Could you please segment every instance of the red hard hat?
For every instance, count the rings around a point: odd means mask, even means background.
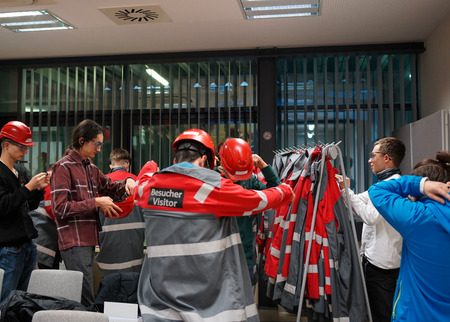
[[[172,145],[173,149],[176,154],[180,141],[185,140],[193,140],[198,142],[202,144],[209,150],[211,155],[208,157],[209,165],[210,169],[214,169],[215,161],[214,163],[215,157],[215,153],[213,141],[208,133],[200,129],[189,129],[180,134],[175,140]]]
[[[249,179],[252,175],[253,165],[253,160],[252,153],[251,149],[249,145],[245,140],[238,138],[233,138],[226,141],[222,146],[219,152],[220,157],[222,166],[227,173],[234,179],[239,180],[245,180]]]
[[[114,200],[113,203],[119,207],[123,211],[118,213],[118,216],[105,216],[111,219],[121,219],[126,217],[130,214],[133,209],[134,205],[134,196],[132,195],[126,198],[126,199],[122,201],[118,201]],[[136,176],[132,174],[125,171],[113,171],[115,172],[108,173],[107,176],[109,177],[115,182],[123,180],[127,178],[131,178],[136,181],[137,180]]]
[[[134,203],[134,196],[129,196],[128,198],[123,201],[115,201],[114,204],[121,208],[122,212],[119,213],[119,216],[108,216],[108,218],[113,219],[121,219],[126,217],[130,214],[133,209]]]
[[[51,206],[51,193],[50,186],[47,186],[44,190],[44,207],[46,211],[52,220],[55,221],[55,217]],[[51,175],[52,174],[52,170],[47,171],[47,173]]]
[[[19,121],[11,121],[4,125],[0,132],[0,138],[7,138],[23,145],[31,146],[36,145],[32,141],[32,135],[31,131],[28,126],[23,123]]]

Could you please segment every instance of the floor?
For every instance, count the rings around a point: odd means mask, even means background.
[[[261,322],[282,322],[297,321],[297,314],[293,314],[286,311],[282,306],[278,305],[277,307],[262,308],[258,309],[259,316]],[[255,302],[258,306],[258,284],[254,285]],[[306,316],[302,316],[300,321],[303,322],[307,321]]]
[[[297,317],[297,315],[286,312],[280,305],[277,309],[262,309],[258,310],[261,322],[273,322],[280,321],[278,322],[289,321],[296,321]],[[302,322],[307,320],[306,316],[301,318]]]

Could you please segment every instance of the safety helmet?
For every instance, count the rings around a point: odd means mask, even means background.
[[[196,141],[200,143],[206,147],[209,152],[207,155],[210,169],[214,169],[215,161],[214,163],[215,157],[215,153],[213,141],[208,133],[200,129],[189,129],[180,134],[175,140],[172,145],[174,152],[177,153],[181,141],[187,140],[191,140]]]
[[[123,211],[117,214],[119,214],[119,216],[108,216],[108,218],[113,219],[121,219],[126,217],[130,214],[133,209],[134,205],[134,196],[130,196],[125,199],[126,200],[120,201],[113,200],[115,201],[113,201],[115,205],[116,205]]]
[[[118,216],[104,216],[113,219],[121,219],[126,217],[132,212],[134,205],[134,195],[130,195],[124,200],[118,200],[114,199],[113,201],[115,205],[119,207],[119,208],[123,211],[118,213]],[[132,174],[128,173],[124,171],[114,171],[107,174],[107,176],[111,178],[114,182],[122,181],[126,178],[131,178],[136,181],[138,179]]]
[[[53,215],[53,210],[51,206],[51,192],[50,185],[44,189],[44,207],[46,211],[50,218],[54,221],[56,220],[54,214]],[[52,170],[48,170],[47,172],[50,176],[52,174]]]
[[[32,141],[32,135],[31,131],[28,126],[23,123],[19,121],[10,121],[1,128],[0,134],[0,138],[7,138],[20,144],[28,146],[36,145]]]
[[[245,180],[249,179],[252,175],[253,165],[253,160],[252,153],[251,149],[249,145],[245,140],[238,138],[233,138],[226,141],[222,146],[219,152],[222,167],[232,179],[237,180]]]

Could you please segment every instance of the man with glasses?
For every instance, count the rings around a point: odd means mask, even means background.
[[[402,237],[378,212],[370,200],[368,191],[355,195],[350,189],[348,191],[354,213],[364,222],[361,241],[361,253],[363,257],[363,266],[373,321],[390,321],[393,304],[393,300],[400,266],[402,243]],[[400,178],[401,173],[399,167],[405,155],[405,146],[401,140],[391,137],[386,137],[375,142],[368,161],[372,171],[377,177],[378,181]],[[346,193],[342,176],[337,176],[339,185],[346,201]]]
[[[31,131],[24,123],[17,121],[12,121],[4,125],[0,132],[1,149],[0,164],[0,267],[5,271],[0,300],[5,301],[11,291],[16,289],[26,291],[31,273],[35,267],[37,255],[36,246],[31,240],[37,236],[37,232],[29,215],[29,211],[37,208],[44,195],[43,189],[49,185],[50,179],[46,172],[39,173],[30,180],[24,168],[17,163],[22,159],[33,144]]]
[[[89,307],[94,301],[93,281],[93,270],[95,246],[99,244],[99,232],[100,224],[98,211],[100,210],[108,217],[118,217],[122,209],[113,203],[113,199],[124,199],[129,195],[133,195],[135,182],[131,176],[124,180],[113,182],[113,180],[104,174],[100,170],[92,161],[96,154],[100,152],[103,145],[103,127],[91,120],[84,120],[75,127],[72,134],[72,144],[67,155],[62,158],[52,167],[51,192],[51,201],[58,229],[59,247],[61,254],[67,269],[81,271],[84,275],[83,279],[82,304]]]

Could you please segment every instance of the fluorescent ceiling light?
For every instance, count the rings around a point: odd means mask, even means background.
[[[319,15],[320,0],[239,0],[246,19],[256,19],[279,18],[306,16]]]
[[[62,30],[73,29],[73,27],[70,27],[60,26],[58,27],[50,27],[34,28],[36,27],[30,28],[22,28],[12,29],[12,31],[17,32],[21,32],[40,31],[45,31],[58,30]]]
[[[36,21],[30,22],[32,21],[26,22],[19,22],[1,23],[0,25],[5,27],[12,26],[18,26],[37,25],[58,23],[59,22],[55,20],[48,21]]]
[[[45,11],[21,11],[19,12],[8,12],[0,13],[0,18],[4,18],[23,17],[38,16],[43,15]]]
[[[149,68],[145,70],[150,76],[162,84],[164,86],[166,86],[170,83],[155,71],[152,69]]]
[[[74,29],[74,27],[55,15],[45,10],[38,11],[30,11],[10,12],[6,12],[0,13],[0,25],[14,32],[42,31],[57,30],[67,30]]]

